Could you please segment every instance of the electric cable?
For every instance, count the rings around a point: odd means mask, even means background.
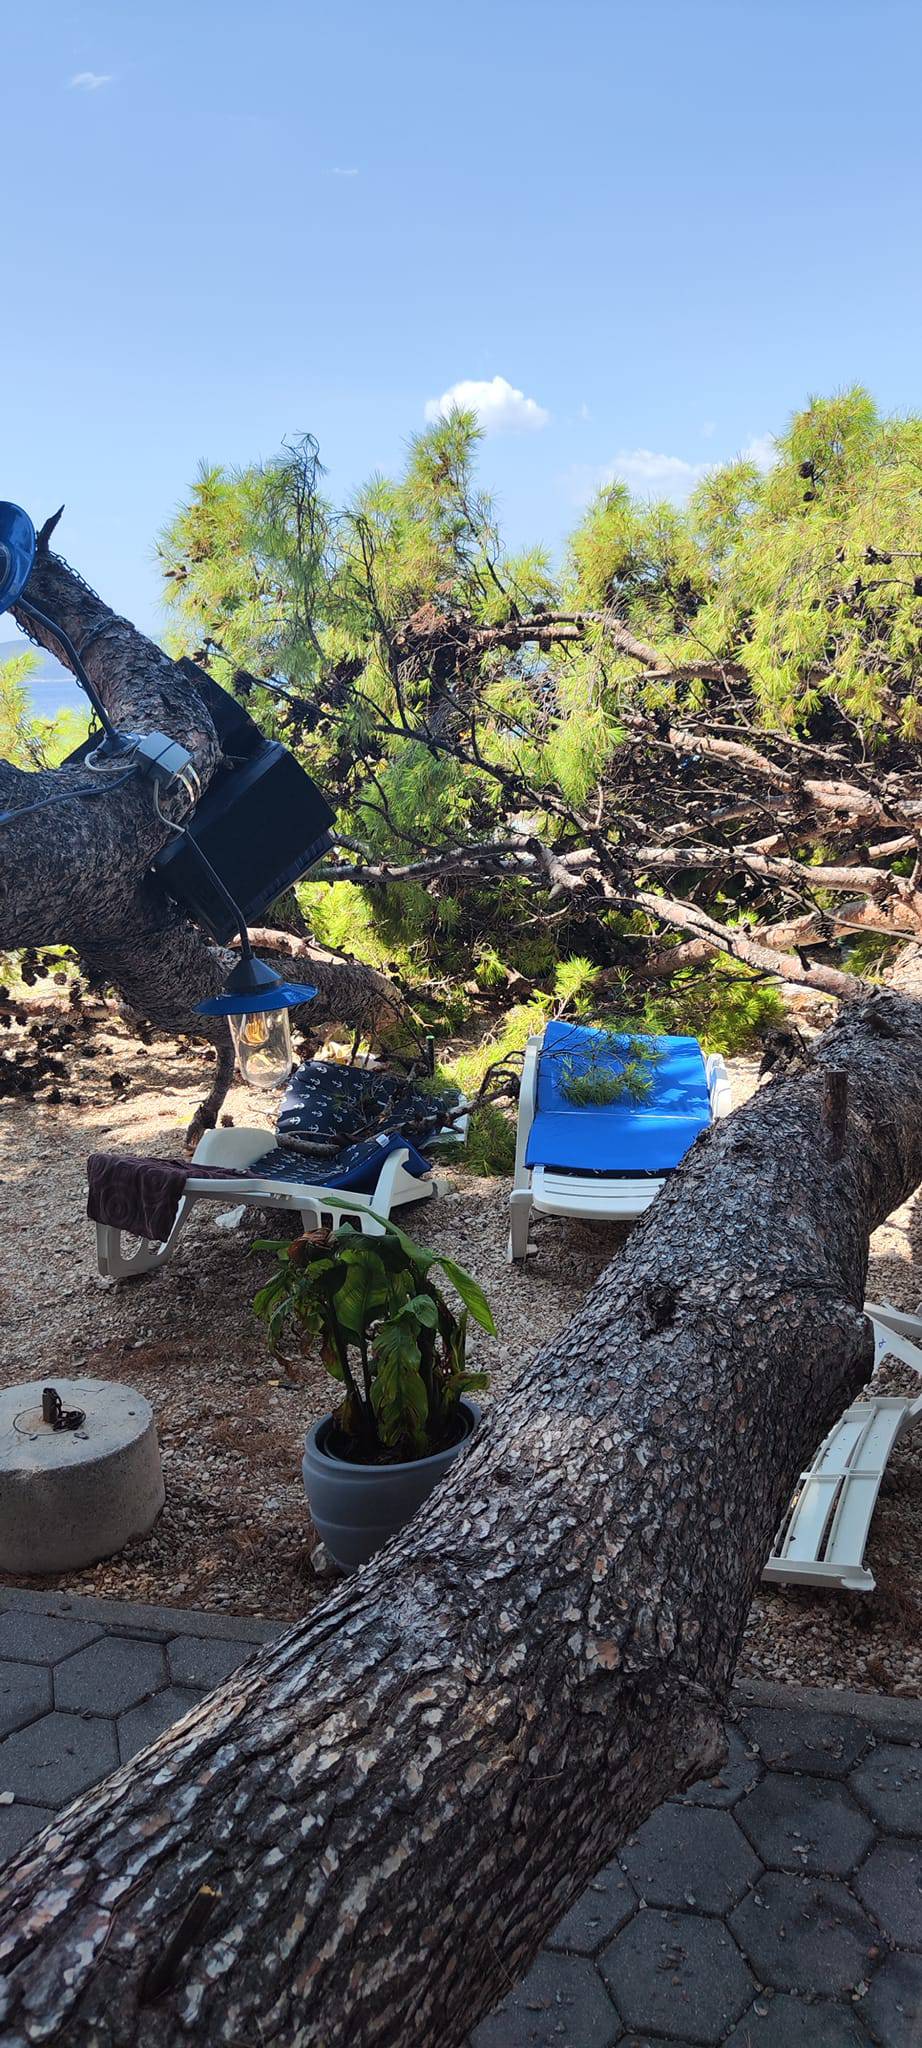
[[[133,765],[128,771],[108,786],[90,785],[82,789],[62,792],[24,806],[0,812],[0,826],[12,823],[23,817],[59,804],[89,797],[100,797],[110,795],[125,785],[137,772],[137,766]]]
[[[41,626],[49,633],[61,649],[79,684],[89,698],[107,740],[118,743],[122,738],[109,716],[98,692],[93,684],[73,643],[66,631],[33,603],[22,599],[18,607],[32,622]]]
[[[170,818],[163,812],[159,799],[159,784],[155,782],[153,791],[154,807],[160,821],[178,836],[185,840],[199,866],[206,872],[224,904],[232,913],[239,932],[243,960],[252,959],[252,949],[244,914],[199,844],[185,825]]]

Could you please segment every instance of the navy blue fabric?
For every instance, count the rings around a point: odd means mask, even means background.
[[[560,1022],[548,1024],[538,1066],[536,1112],[526,1149],[526,1165],[592,1173],[659,1173],[676,1167],[701,1131],[712,1122],[704,1056],[696,1038],[651,1036],[648,1042],[662,1056],[650,1069],[651,1090],[641,1103],[627,1098],[605,1105],[577,1105],[568,1101],[561,1087],[567,1072],[585,1072],[592,1063],[593,1046],[598,1047],[599,1035],[588,1028]],[[616,1072],[621,1067],[616,1055],[611,1062]]]
[[[458,1091],[447,1086],[438,1099],[415,1088],[402,1076],[380,1068],[366,1068],[316,1060],[303,1063],[293,1073],[281,1100],[276,1128],[281,1145],[294,1136],[335,1139],[377,1125],[396,1134],[411,1132],[414,1139],[425,1142],[443,1129],[446,1116],[460,1101]]]
[[[347,1147],[334,1158],[319,1158],[283,1146],[275,1148],[252,1163],[247,1172],[256,1177],[364,1193],[373,1193],[384,1159],[408,1143],[400,1134],[387,1134],[362,1143]],[[423,1177],[430,1169],[430,1162],[410,1144],[406,1169],[413,1177]]]
[[[440,1101],[412,1088],[403,1077],[382,1069],[307,1060],[293,1073],[281,1101],[276,1127],[277,1149],[255,1164],[251,1171],[289,1181],[367,1193],[374,1190],[383,1160],[398,1147],[408,1148],[407,1169],[414,1178],[429,1173],[431,1163],[407,1136],[407,1127],[425,1143],[443,1128],[445,1116],[459,1097],[449,1088]],[[377,1124],[388,1126],[373,1137],[343,1144],[335,1156],[326,1158],[299,1149],[298,1140],[338,1142],[351,1131]]]

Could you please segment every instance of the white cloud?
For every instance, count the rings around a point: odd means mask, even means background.
[[[69,89],[73,89],[94,92],[114,81],[112,74],[100,74],[90,71],[82,71],[72,76],[68,82]]]
[[[583,422],[589,422],[592,417],[589,407],[584,401],[579,406],[578,418]]]
[[[777,445],[773,436],[767,433],[762,435],[753,437],[741,451],[741,458],[754,462],[760,470],[767,471],[772,467],[777,459]]]
[[[331,167],[331,175],[342,178],[353,178],[359,176],[359,169],[355,166],[344,167],[336,166]]]
[[[490,380],[460,380],[440,396],[426,401],[423,417],[430,423],[448,415],[454,409],[473,410],[486,433],[540,429],[548,423],[550,413],[502,377],[496,376]]]
[[[643,448],[620,450],[598,475],[598,483],[603,486],[621,480],[637,495],[683,500],[712,465],[692,463],[678,456]]]
[[[603,465],[573,464],[566,479],[574,504],[584,505],[600,490],[619,482],[626,484],[634,496],[643,499],[667,499],[677,503],[684,502],[703,477],[734,460],[752,461],[763,473],[769,471],[777,459],[777,445],[773,436],[768,433],[752,437],[736,454],[696,463],[679,456],[642,447],[618,452],[611,461]]]

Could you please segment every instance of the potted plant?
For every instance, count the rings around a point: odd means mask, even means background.
[[[465,1358],[469,1315],[491,1335],[496,1325],[478,1283],[454,1262],[422,1248],[388,1220],[382,1235],[371,1237],[346,1226],[309,1232],[291,1242],[260,1244],[276,1255],[276,1271],[254,1299],[255,1312],[266,1322],[273,1349],[281,1354],[294,1343],[302,1354],[316,1348],[325,1367],[342,1391],[338,1405],[315,1424],[306,1437],[302,1471],[312,1519],[332,1558],[349,1571],[363,1563],[411,1517],[468,1442],[481,1413],[470,1393],[487,1385],[488,1374],[468,1371]],[[430,1276],[438,1265],[464,1304],[457,1315]]]

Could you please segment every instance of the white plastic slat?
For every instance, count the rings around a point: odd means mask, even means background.
[[[794,1561],[819,1560],[825,1551],[829,1555],[827,1539],[842,1520],[843,1497],[847,1494],[855,1468],[867,1470],[869,1442],[873,1458],[876,1447],[875,1427],[877,1413],[875,1405],[857,1404],[848,1410],[823,1443],[811,1472],[804,1473],[779,1556]],[[853,1531],[856,1527],[853,1514],[846,1514],[844,1528]],[[850,1561],[860,1563],[864,1545],[864,1540]]]
[[[877,1359],[891,1355],[899,1358],[922,1376],[922,1350],[906,1336],[883,1326],[876,1330],[876,1349]]]
[[[637,1216],[649,1207],[664,1184],[662,1178],[596,1177],[589,1178],[536,1167],[532,1177],[532,1194],[535,1208],[546,1213],[584,1217],[588,1220]]]
[[[859,1565],[863,1557],[880,1486],[881,1474],[856,1472],[848,1475],[844,1482],[825,1548],[824,1561],[828,1566],[843,1567]]]
[[[873,1589],[873,1578],[862,1562],[880,1485],[893,1445],[907,1421],[911,1404],[904,1399],[883,1397],[871,1403],[856,1403],[845,1414],[821,1446],[812,1470],[804,1474],[777,1547],[764,1570],[766,1578],[781,1582],[787,1577],[817,1584],[830,1583],[855,1590]]]
[[[780,1553],[786,1559],[798,1560],[815,1559],[820,1554],[827,1525],[834,1509],[842,1478],[841,1472],[837,1471],[827,1475],[814,1473],[803,1478],[795,1507],[791,1517]]]
[[[875,1407],[852,1469],[848,1472],[826,1543],[825,1558],[828,1564],[861,1564],[881,1482],[888,1458],[905,1419],[905,1403],[895,1402]]]
[[[873,1590],[874,1578],[862,1562],[880,1486],[890,1453],[900,1434],[922,1417],[922,1390],[916,1400],[885,1396],[851,1405],[820,1447],[812,1468],[803,1475],[763,1575],[769,1582],[832,1585],[848,1590]],[[864,1310],[874,1325],[876,1365],[888,1354],[899,1358],[922,1377],[922,1318],[868,1301]]]
[[[875,1325],[894,1333],[898,1333],[913,1341],[918,1345],[922,1345],[922,1317],[908,1312],[895,1309],[892,1304],[866,1302],[864,1306],[866,1314]]]

